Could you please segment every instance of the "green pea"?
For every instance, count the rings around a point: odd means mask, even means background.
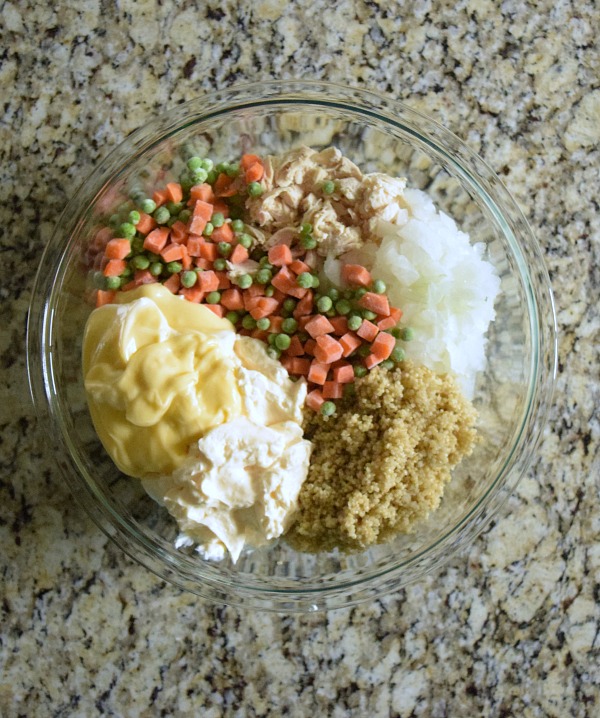
[[[242,245],[245,249],[249,249],[251,246],[253,241],[251,236],[247,234],[240,234],[238,237],[238,241],[240,245]]]
[[[108,221],[109,224],[111,228],[116,228],[119,224],[121,220],[120,216],[118,214],[115,214],[111,215]]]
[[[272,278],[272,274],[270,270],[264,269],[259,269],[254,276],[254,280],[257,284],[264,285],[268,284]]]
[[[164,206],[162,206],[157,208],[153,215],[154,218],[158,224],[166,224],[169,220],[171,216],[169,210]]]
[[[179,273],[182,269],[182,265],[180,262],[176,261],[172,261],[172,262],[167,263],[166,268],[168,272],[172,274]]]
[[[275,346],[268,346],[266,350],[267,355],[271,358],[274,359],[279,359],[281,355],[281,351]]]
[[[236,219],[231,222],[231,226],[234,232],[238,233],[243,232],[245,226],[244,222],[240,219]]]
[[[263,331],[265,331],[269,329],[271,323],[269,318],[268,317],[264,317],[258,320],[257,321],[257,328]]]
[[[331,298],[327,296],[323,296],[318,299],[317,303],[317,307],[320,313],[324,313],[330,310],[333,306],[333,302]]]
[[[208,173],[206,181],[207,182],[212,185],[216,180],[219,173],[214,169],[212,169],[208,171]]]
[[[336,407],[333,401],[325,401],[321,406],[321,414],[324,416],[333,416],[336,412]]]
[[[147,269],[150,265],[150,260],[144,255],[140,254],[133,257],[131,261],[131,265],[136,269],[143,270]]]
[[[243,317],[242,322],[242,326],[244,329],[251,330],[255,329],[257,327],[257,323],[255,319],[249,314],[248,314]]]
[[[399,327],[395,327],[390,330],[390,334],[396,339],[400,339],[402,335],[402,331]]]
[[[392,350],[390,357],[393,362],[399,363],[405,360],[406,356],[405,351],[401,347],[397,346]]]
[[[231,322],[234,326],[238,323],[239,319],[239,316],[238,312],[234,311],[229,311],[225,316],[226,319]]]
[[[329,296],[334,302],[338,300],[340,297],[340,293],[338,289],[334,287],[331,287],[331,288],[327,290],[327,296]]]
[[[272,333],[268,335],[267,339],[267,343],[271,346],[275,346],[275,343],[278,335],[276,333]]]
[[[357,378],[361,378],[365,376],[366,376],[368,370],[365,366],[358,364],[353,367],[354,372],[354,376]]]
[[[136,229],[134,225],[128,222],[121,224],[119,228],[119,233],[121,237],[125,238],[130,239],[134,237],[136,233]]]
[[[230,163],[225,170],[225,173],[228,177],[233,178],[239,176],[240,172],[240,168],[238,163]]]
[[[320,285],[320,281],[317,275],[311,275],[312,279],[311,281],[312,281],[311,287],[315,289],[319,287]]]
[[[369,310],[365,309],[362,311],[362,315],[364,319],[371,321],[375,320],[377,318],[377,314]]]
[[[203,169],[204,169],[208,172],[210,172],[213,168],[214,163],[213,162],[210,158],[204,158],[201,165]]]
[[[295,300],[291,298],[286,298],[283,303],[282,307],[285,311],[292,312],[296,309],[297,304]]]
[[[361,287],[354,291],[354,297],[356,300],[360,300],[367,292],[367,288]]]
[[[217,291],[211,291],[206,297],[205,301],[209,304],[216,304],[220,302],[221,298],[221,293]]]
[[[285,350],[290,347],[291,342],[291,338],[286,334],[277,334],[275,342],[275,347],[281,351]]]
[[[150,198],[144,198],[139,204],[140,208],[144,213],[148,214],[152,214],[156,210],[157,206],[155,202]]]
[[[163,264],[160,262],[153,262],[150,266],[149,270],[152,275],[153,276],[157,277],[162,273],[163,269]]]
[[[99,271],[95,271],[92,276],[92,283],[94,288],[104,290],[106,287],[106,279],[103,274],[103,273]]]
[[[322,186],[322,190],[325,195],[330,195],[334,193],[335,189],[335,184],[332,180],[328,180],[324,182]]]
[[[121,272],[121,277],[127,278],[128,277],[132,276],[133,272],[132,268],[130,266],[126,266],[122,273]]]
[[[335,307],[331,307],[333,308],[324,313],[328,317],[333,317],[337,316],[337,311],[336,313]]]
[[[140,222],[141,216],[139,212],[135,210],[134,210],[129,213],[128,217],[129,221],[132,225],[136,225]]]
[[[352,307],[349,301],[345,299],[342,299],[336,302],[335,307],[336,311],[341,315],[347,315],[351,311]]]
[[[211,223],[212,223],[214,227],[221,227],[224,223],[225,219],[223,213],[219,212],[217,212],[212,215],[211,219]]]
[[[117,276],[111,276],[105,278],[105,286],[107,290],[119,290],[122,285],[122,281],[121,277]]]
[[[248,289],[252,285],[253,281],[252,277],[248,274],[243,274],[237,278],[237,285],[242,289]]]
[[[181,283],[185,288],[189,288],[193,287],[196,283],[198,278],[198,274],[193,270],[189,270],[182,273],[181,279]]]
[[[274,269],[274,265],[271,264],[268,259],[268,255],[264,255],[260,257],[259,261],[259,265],[263,268],[267,269],[272,270]]]
[[[303,272],[298,276],[296,281],[299,286],[303,288],[311,288],[313,285],[313,275],[308,272]]]
[[[186,164],[188,169],[192,172],[203,167],[203,159],[197,156],[194,156],[189,158]]]
[[[220,271],[225,271],[227,268],[227,262],[225,258],[219,257],[214,261],[213,266],[215,270]]]
[[[381,368],[388,369],[393,369],[394,367],[394,363],[392,360],[388,359],[386,360],[385,360],[380,364]]]
[[[357,353],[361,358],[365,358],[370,355],[371,352],[370,345],[362,345],[362,346],[358,348]]]
[[[386,289],[387,289],[386,285],[384,281],[380,279],[378,279],[373,282],[372,289],[373,293],[381,294],[385,293]]]
[[[411,327],[407,327],[402,330],[402,334],[401,337],[404,341],[408,342],[413,340],[415,335],[414,329],[411,328]]]
[[[304,236],[302,237],[301,238],[301,243],[304,248],[308,250],[311,250],[316,248],[317,244],[317,242],[313,237],[309,236]]]
[[[273,297],[275,290],[275,289],[271,284],[264,289],[264,295],[267,297]]]
[[[217,246],[218,252],[222,257],[227,257],[231,254],[233,247],[227,242],[219,242]]]
[[[200,184],[205,183],[208,177],[208,173],[204,168],[199,168],[191,172],[190,176],[192,180],[195,184]]]
[[[179,214],[177,219],[185,224],[187,224],[192,215],[192,212],[188,209],[183,209]]]
[[[169,202],[165,205],[169,211],[171,215],[171,216],[178,215],[181,210],[182,210],[184,206],[183,202],[176,203],[174,202]]]
[[[183,191],[186,195],[194,185],[193,179],[192,181],[190,174],[187,171],[183,171],[179,176],[179,180]]]
[[[203,231],[203,236],[210,237],[212,234],[214,230],[214,226],[211,222],[207,222]]]
[[[253,197],[257,197],[261,195],[263,191],[262,185],[258,182],[252,182],[247,186],[249,196]]]
[[[312,224],[306,222],[301,224],[300,232],[302,236],[307,236],[311,234],[313,229]]]
[[[362,325],[362,321],[363,321],[361,317],[354,315],[355,316],[351,316],[348,320],[348,328],[352,331],[356,331],[361,328],[359,327]]]
[[[292,318],[285,318],[282,323],[282,329],[285,334],[292,334],[296,331],[298,327],[298,323],[296,319]]]
[[[303,343],[307,341],[310,339],[310,335],[308,333],[304,332],[298,332],[297,334],[297,338]]]

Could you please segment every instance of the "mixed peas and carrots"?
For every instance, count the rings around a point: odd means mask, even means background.
[[[336,413],[335,401],[353,390],[354,381],[378,365],[391,366],[404,360],[404,351],[398,340],[410,341],[412,329],[399,327],[403,311],[389,304],[384,281],[374,279],[366,268],[355,263],[342,266],[342,287],[321,288],[315,240],[309,222],[298,227],[295,240],[266,248],[257,246],[243,219],[245,199],[262,195],[263,161],[255,154],[243,154],[239,163],[213,164],[211,160],[191,156],[178,182],[169,182],[150,197],[134,192],[135,209],[125,204],[97,234],[92,246],[96,271],[96,307],[115,301],[116,291],[127,291],[143,284],[158,282],[191,302],[202,303],[218,316],[230,320],[239,334],[265,341],[269,356],[279,359],[293,379],[304,377],[308,383],[307,406],[328,416]],[[332,189],[324,184],[324,194]]]

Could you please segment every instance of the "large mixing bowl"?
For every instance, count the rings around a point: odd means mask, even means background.
[[[440,567],[453,553],[471,543],[512,492],[533,458],[552,395],[556,357],[555,321],[551,291],[540,250],[518,206],[489,167],[446,129],[403,104],[369,93],[322,83],[275,82],[250,85],[212,93],[177,107],[133,133],[98,166],[69,202],[43,255],[33,292],[28,327],[28,364],[33,397],[63,473],[78,500],[96,522],[126,553],[168,581],[217,602],[283,611],[304,611],[344,606],[392,592]],[[149,187],[181,172],[185,146],[219,161],[233,159],[244,152],[278,153],[302,144],[317,148],[335,145],[366,172],[377,171],[408,178],[408,185],[422,189],[471,236],[471,241],[485,243],[486,257],[495,267],[502,283],[486,350],[486,367],[478,377],[474,402],[478,411],[480,440],[473,454],[459,465],[438,509],[414,533],[350,556],[333,552],[313,555],[298,553],[282,541],[263,549],[246,551],[235,565],[230,561],[206,562],[191,548],[174,548],[177,526],[167,512],[145,494],[139,482],[119,473],[97,439],[87,408],[81,370],[81,348],[84,325],[92,309],[87,253],[98,222],[125,200],[134,185]]]

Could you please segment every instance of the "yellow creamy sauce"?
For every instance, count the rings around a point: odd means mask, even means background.
[[[117,294],[119,304],[105,305],[91,313],[85,329],[83,351],[83,370],[90,411],[97,432],[106,450],[124,473],[141,478],[157,473],[170,473],[185,460],[189,446],[210,429],[242,414],[242,404],[230,351],[235,335],[231,323],[215,315],[205,307],[177,297],[158,283]]]

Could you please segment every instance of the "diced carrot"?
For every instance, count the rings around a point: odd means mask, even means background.
[[[368,320],[364,319],[363,320],[360,327],[357,331],[356,334],[361,338],[368,342],[372,342],[375,338],[379,332],[379,330],[377,326]]]
[[[180,245],[182,253],[181,261],[183,270],[189,270],[192,265],[192,260],[190,256],[186,245]]]
[[[217,316],[221,318],[225,317],[226,313],[227,313],[225,308],[219,304],[204,304],[204,306],[211,311]]]
[[[389,312],[390,310],[390,317],[392,317],[395,321],[397,323],[402,319],[403,313],[401,309],[396,307],[390,307]]]
[[[211,218],[214,212],[214,206],[212,203],[199,199],[195,203],[193,211],[193,216],[202,218],[208,222]]]
[[[234,178],[230,177],[224,173],[218,174],[218,176],[213,186],[214,192],[217,197],[224,197],[233,196],[236,192],[235,188],[232,186],[234,182]]]
[[[306,397],[306,402],[307,406],[315,411],[319,411],[321,407],[325,400],[320,390],[315,389],[308,393]]]
[[[290,247],[284,244],[279,244],[270,248],[268,252],[268,257],[269,263],[275,266],[283,267],[290,264],[293,260]]]
[[[315,339],[323,335],[328,334],[333,332],[333,327],[330,321],[323,315],[315,315],[305,326],[305,330]]]
[[[136,230],[140,233],[145,235],[157,227],[157,223],[151,215],[141,212],[140,213],[140,219],[136,225]]]
[[[234,238],[234,234],[230,223],[225,223],[220,227],[214,229],[211,235],[211,241],[216,243],[221,242],[226,242],[231,243]]]
[[[310,267],[302,261],[298,259],[296,259],[289,264],[289,268],[296,274],[298,275],[305,272],[310,272]]]
[[[188,229],[186,225],[182,222],[178,220],[171,225],[171,240],[176,243],[180,244],[185,242],[188,236]]]
[[[153,201],[155,202],[157,206],[161,206],[167,202],[167,194],[166,190],[155,190],[152,196]]]
[[[184,296],[187,300],[196,303],[200,303],[204,299],[205,293],[197,285],[190,288],[183,288],[179,290],[179,294]]]
[[[197,284],[203,291],[208,292],[217,291],[219,283],[219,279],[216,273],[212,270],[208,270],[198,273],[198,279]]]
[[[380,331],[384,331],[393,327],[396,326],[396,322],[393,317],[389,316],[390,317],[385,317],[377,321],[377,326]]]
[[[283,317],[277,315],[269,317],[270,321],[270,325],[269,330],[270,333],[281,333],[282,331]]]
[[[180,279],[178,274],[172,274],[169,279],[165,281],[163,286],[170,290],[173,294],[177,294],[180,287]]]
[[[395,340],[393,336],[384,332],[378,334],[371,346],[371,353],[383,360],[387,359],[391,354],[395,346]]]
[[[120,276],[127,266],[125,261],[122,259],[110,259],[104,268],[103,272],[104,276],[108,277],[115,276]]]
[[[264,165],[260,162],[256,162],[251,165],[245,171],[244,178],[246,183],[257,182],[261,180],[264,174]]]
[[[299,317],[309,315],[312,313],[313,307],[314,295],[312,291],[310,291],[299,301],[294,310],[293,314],[294,318],[298,319]]]
[[[339,342],[329,335],[328,334],[316,337],[316,346],[314,350],[314,356],[320,363],[329,364],[341,358],[343,354],[343,349]]]
[[[292,373],[293,359],[295,358],[283,355],[280,358],[280,362],[281,364],[288,373]]]
[[[294,283],[287,291],[288,295],[298,299],[304,298],[311,289],[301,287]]]
[[[194,200],[200,200],[206,203],[212,204],[215,198],[213,190],[210,184],[206,183],[201,184],[193,186],[190,190],[190,198]]]
[[[239,289],[235,288],[225,290],[221,297],[221,302],[227,309],[232,311],[241,310],[244,308],[242,293]]]
[[[205,258],[201,257],[194,257],[193,264],[194,262],[194,266],[204,270],[208,270],[212,269],[213,262]]]
[[[278,302],[281,303],[286,299],[286,295],[282,292],[279,290],[275,288],[274,295],[273,293],[273,298],[277,299]]]
[[[265,342],[267,341],[268,333],[269,332],[257,329],[253,329],[255,330],[252,330],[250,336],[253,338],[258,339]]]
[[[245,261],[249,258],[249,254],[247,249],[240,244],[237,244],[234,248],[228,260],[234,264],[240,263]]]
[[[244,290],[245,294],[250,297],[264,296],[264,291],[265,287],[261,285],[257,284],[252,284],[248,289]]]
[[[183,198],[183,194],[181,186],[179,183],[171,182],[166,185],[167,200],[172,202],[177,203],[181,202]]]
[[[160,255],[165,262],[177,261],[182,258],[182,246],[178,244],[169,243],[162,251],[161,249]]]
[[[245,310],[249,312],[259,306],[259,300],[263,297],[257,296],[251,296],[246,290],[243,295],[244,306]]]
[[[288,294],[290,289],[292,289],[296,286],[294,276],[286,266],[283,266],[272,279],[271,283],[275,288],[279,290],[284,294]]]
[[[321,363],[315,360],[311,361],[310,369],[308,375],[308,380],[316,384],[320,385],[324,385],[326,381],[329,368],[326,364]]]
[[[159,227],[150,232],[144,239],[143,248],[158,255],[166,244],[169,237],[170,231],[168,227]]]
[[[217,276],[219,280],[219,284],[218,289],[219,291],[224,290],[231,288],[231,282],[225,271],[216,271]]]
[[[291,360],[291,373],[299,375],[307,376],[310,370],[311,362],[308,358],[297,357],[293,357]]]
[[[333,377],[334,381],[340,384],[350,383],[354,382],[354,370],[351,364],[347,363],[342,366],[335,367],[333,371]]]
[[[187,243],[187,249],[190,256],[195,257],[201,256],[200,249],[201,245],[206,243],[204,239],[196,235],[189,235]]]
[[[290,345],[287,350],[285,350],[286,355],[291,357],[296,356],[304,356],[304,349],[301,342],[297,336],[293,335],[291,338]]]
[[[304,316],[299,317],[298,322],[299,328],[301,331],[305,331],[306,324],[313,319],[313,315],[306,315]]]
[[[329,320],[333,327],[333,333],[339,336],[343,335],[348,331],[348,327],[347,318],[344,316],[337,316],[333,317]]]
[[[368,287],[372,281],[371,275],[367,269],[361,265],[351,264],[342,265],[341,274],[342,280],[348,284],[354,286]]]
[[[378,357],[374,354],[369,354],[364,360],[364,364],[366,368],[370,370],[375,366],[384,361],[382,358]]]
[[[262,163],[261,158],[255,154],[246,153],[242,155],[240,161],[240,165],[243,170],[247,170],[251,166],[256,163]]]
[[[314,356],[314,351],[316,347],[316,341],[313,339],[308,339],[304,344],[304,351],[307,355],[312,356]]]
[[[132,280],[126,284],[121,286],[121,291],[126,292],[134,289],[138,286],[134,280]]]
[[[116,291],[104,290],[97,290],[96,295],[96,307],[100,307],[109,304],[114,303],[116,296]]]
[[[354,351],[362,345],[361,339],[356,336],[353,332],[348,332],[339,339],[340,344],[343,349],[343,356],[346,357],[350,355]]]
[[[249,310],[252,317],[256,320],[269,316],[278,309],[278,303],[275,299],[266,297],[256,298],[256,306]]]
[[[358,302],[359,305],[364,308],[377,314],[384,316],[389,316],[390,314],[389,302],[387,296],[371,292],[367,292],[362,296]]]
[[[323,387],[322,394],[325,399],[338,399],[342,398],[343,394],[343,385],[335,381],[326,381]]]
[[[111,240],[106,244],[105,254],[108,259],[125,259],[131,251],[131,245],[129,240],[124,238],[116,238]]]
[[[133,280],[136,286],[140,286],[146,284],[154,283],[158,280],[149,272],[151,271],[147,270],[139,270],[135,271]]]
[[[206,242],[200,245],[200,256],[203,258],[213,262],[217,259],[218,255],[218,250],[217,246],[209,242]]]
[[[197,235],[201,235],[205,228],[208,220],[201,216],[193,216],[190,221],[189,226],[189,233]]]

